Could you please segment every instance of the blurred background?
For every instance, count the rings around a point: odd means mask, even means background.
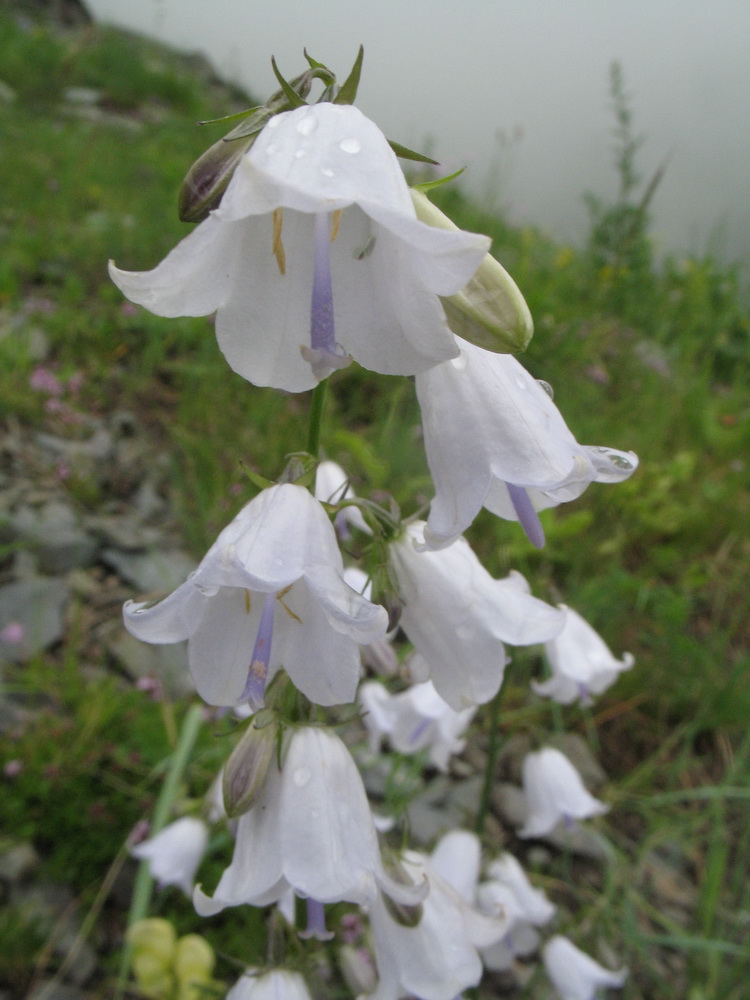
[[[432,147],[436,158],[452,169],[466,165],[465,186],[492,208],[502,208],[512,222],[539,224],[561,239],[582,240],[587,220],[580,193],[589,190],[603,197],[613,191],[608,135],[612,122],[607,95],[609,66],[616,59],[622,66],[639,134],[645,136],[640,164],[647,175],[666,162],[668,166],[653,206],[653,235],[659,249],[714,253],[729,259],[750,256],[750,58],[750,6],[742,0],[481,0],[276,0],[272,3],[242,0],[90,0],[96,19],[133,29],[177,47],[206,54],[221,75],[262,98],[276,87],[269,62],[272,53],[287,76],[298,72],[303,48],[343,75],[363,42],[367,54],[358,104],[391,137],[414,148]]]

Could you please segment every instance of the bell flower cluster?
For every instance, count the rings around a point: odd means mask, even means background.
[[[507,929],[507,921],[503,913],[488,915],[481,913],[475,903],[480,848],[478,838],[465,831],[454,831],[440,841],[430,857],[411,850],[404,853],[401,866],[414,881],[427,879],[429,891],[422,905],[422,915],[415,927],[405,926],[394,919],[380,896],[368,910],[378,975],[378,985],[368,1000],[397,1000],[408,995],[437,1000],[453,1000],[465,989],[478,983],[482,974],[482,963],[479,950],[488,947],[500,939]]]

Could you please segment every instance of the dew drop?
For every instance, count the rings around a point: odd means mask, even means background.
[[[270,129],[276,128],[280,123],[280,118],[277,116],[273,116],[267,123],[266,127]]]
[[[458,371],[461,371],[467,368],[467,363],[465,355],[462,353],[459,357],[451,359],[450,363],[453,368]]]
[[[278,146],[272,143],[267,146],[265,151],[267,156],[273,155],[276,151]]]
[[[538,385],[541,387],[550,398],[550,399],[554,399],[554,391],[552,386],[547,382],[543,380],[537,380]]]
[[[635,468],[634,464],[630,460],[620,453],[613,451],[605,447],[598,447],[597,451],[607,456],[610,462],[617,468],[624,470],[631,470]]]
[[[326,177],[332,178],[336,175],[333,170],[328,167],[321,167],[321,173]]]
[[[294,771],[293,776],[293,780],[296,786],[303,787],[307,785],[311,778],[311,773],[310,769],[302,767]]]
[[[347,137],[340,141],[339,148],[344,152],[351,154],[355,154],[361,152],[361,144],[358,139],[351,137]]]
[[[518,388],[525,391],[528,388],[526,379],[519,375],[515,377],[516,384]]]
[[[302,149],[298,149],[294,154],[295,159],[300,159],[306,155],[306,150]]]
[[[299,134],[306,136],[311,135],[317,128],[317,122],[316,118],[310,115],[303,118],[297,123],[296,128]]]

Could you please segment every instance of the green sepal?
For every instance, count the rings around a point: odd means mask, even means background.
[[[197,124],[201,126],[225,123],[229,123],[242,120],[250,116],[256,112],[267,110],[261,105],[228,115],[213,119],[199,121]]]
[[[243,463],[243,470],[252,483],[260,490],[268,489],[277,484],[273,481],[268,479],[255,472]]]
[[[272,56],[271,61],[273,70],[282,90],[288,101],[291,108],[297,108],[305,105],[306,103],[282,75],[279,70],[274,57]]]
[[[360,79],[364,53],[364,46],[360,45],[357,56],[349,75],[342,85],[334,100],[334,103],[351,105],[355,101]]]
[[[223,142],[231,142],[237,139],[243,138],[260,132],[268,121],[273,116],[273,112],[268,107],[262,106],[253,110],[253,114],[247,117],[243,120],[223,138]]]
[[[420,182],[413,185],[414,189],[424,192],[438,188],[456,179],[465,171],[466,167],[462,167],[453,173],[449,175],[429,181]]]
[[[290,483],[308,488],[310,488],[314,482],[317,466],[317,459],[307,451],[286,454],[286,465],[278,481],[282,483]]]
[[[392,140],[388,140],[388,144],[396,155],[402,158],[418,162],[427,163],[433,165],[439,165],[437,161],[425,155],[412,150]]]

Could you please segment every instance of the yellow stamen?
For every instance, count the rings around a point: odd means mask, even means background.
[[[329,236],[329,242],[332,243],[336,240],[339,232],[340,224],[343,211],[342,209],[337,209],[332,214],[331,228]]]
[[[244,594],[245,610],[248,615],[251,611],[251,595],[249,590],[245,589]]]
[[[285,275],[286,262],[285,251],[282,239],[283,208],[277,208],[273,210],[273,234],[272,251],[275,256],[280,275]]]
[[[289,585],[277,593],[276,597],[288,615],[296,621],[301,624],[302,622],[301,618],[294,612],[290,609],[283,599],[291,589],[293,585]]]

